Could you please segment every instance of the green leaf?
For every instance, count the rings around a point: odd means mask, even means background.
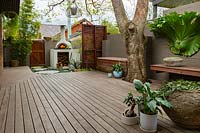
[[[151,100],[151,101],[147,103],[147,105],[153,113],[154,112],[156,111],[157,104],[156,100]]]
[[[172,104],[165,99],[159,98],[160,97],[156,98],[155,98],[157,102],[161,104],[162,105],[163,105],[168,108],[172,108]]]
[[[135,89],[140,93],[144,94],[145,93],[145,89],[143,84],[140,80],[134,79],[134,81],[133,81]]]
[[[149,26],[151,30],[152,31],[157,35],[167,38],[169,42],[169,45],[171,52],[177,55],[185,56],[189,57],[192,56],[197,53],[200,49],[200,26],[199,28],[200,20],[200,15],[195,12],[186,12],[183,14],[172,13],[168,15],[167,15],[156,20],[151,24]]]
[[[148,93],[148,94],[152,99],[153,97],[153,95],[150,87],[150,83],[146,82],[144,85],[144,87]]]

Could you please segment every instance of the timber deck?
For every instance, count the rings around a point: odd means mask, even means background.
[[[112,132],[110,133],[119,132],[123,133],[130,132],[135,133],[142,132],[138,125],[130,126],[125,125],[120,122],[121,113],[126,108],[122,101],[129,91],[132,91],[136,94],[132,88],[132,84],[124,81],[112,78],[107,78],[106,73],[96,72],[74,72],[72,73],[64,73],[49,75],[42,75],[30,77],[14,84],[4,86],[0,88],[0,133],[31,133],[38,132],[55,133],[53,132],[62,133],[67,132],[71,133],[76,132],[82,133],[87,132]],[[197,133],[197,130],[187,130],[176,126],[166,117],[159,116],[158,121],[158,133]]]

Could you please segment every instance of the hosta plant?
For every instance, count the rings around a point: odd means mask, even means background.
[[[200,49],[200,15],[195,12],[185,12],[184,14],[180,14],[173,12],[175,13],[172,13],[163,17],[161,17],[154,21],[153,23],[149,24],[149,26],[152,32],[157,36],[163,37],[167,39],[168,40],[170,49],[173,54],[189,57],[192,56],[197,53]]]

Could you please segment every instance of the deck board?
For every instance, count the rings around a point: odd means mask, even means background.
[[[65,73],[50,75],[41,75],[28,78],[15,84],[11,84],[10,86],[5,86],[0,88],[0,133],[8,132],[9,133],[29,133],[33,132],[44,133],[42,132],[53,133],[57,132],[62,133],[68,132],[71,133],[75,132],[82,133],[87,132],[91,133],[98,132],[110,132],[114,133],[117,132],[124,133],[128,132],[137,133],[141,133],[141,131],[138,124],[133,126],[124,125],[120,120],[121,116],[121,112],[123,112],[126,106],[122,103],[124,98],[130,90],[136,95],[138,94],[133,88],[132,84],[118,79],[108,78],[105,73],[97,72],[77,72],[73,73]],[[165,116],[158,116],[158,133],[198,133],[198,130],[189,130],[178,127]]]

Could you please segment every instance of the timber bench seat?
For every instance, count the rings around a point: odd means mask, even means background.
[[[127,72],[127,58],[115,57],[98,57],[97,60],[97,65],[96,69],[104,72],[112,72],[112,65],[116,64],[117,63],[121,63],[122,67],[123,67],[124,73],[125,75]]]
[[[158,72],[165,72],[177,74],[183,75],[187,75],[196,77],[200,77],[200,67],[185,66],[177,67],[170,67],[163,64],[153,64],[155,65],[151,65],[150,68],[152,70]]]

